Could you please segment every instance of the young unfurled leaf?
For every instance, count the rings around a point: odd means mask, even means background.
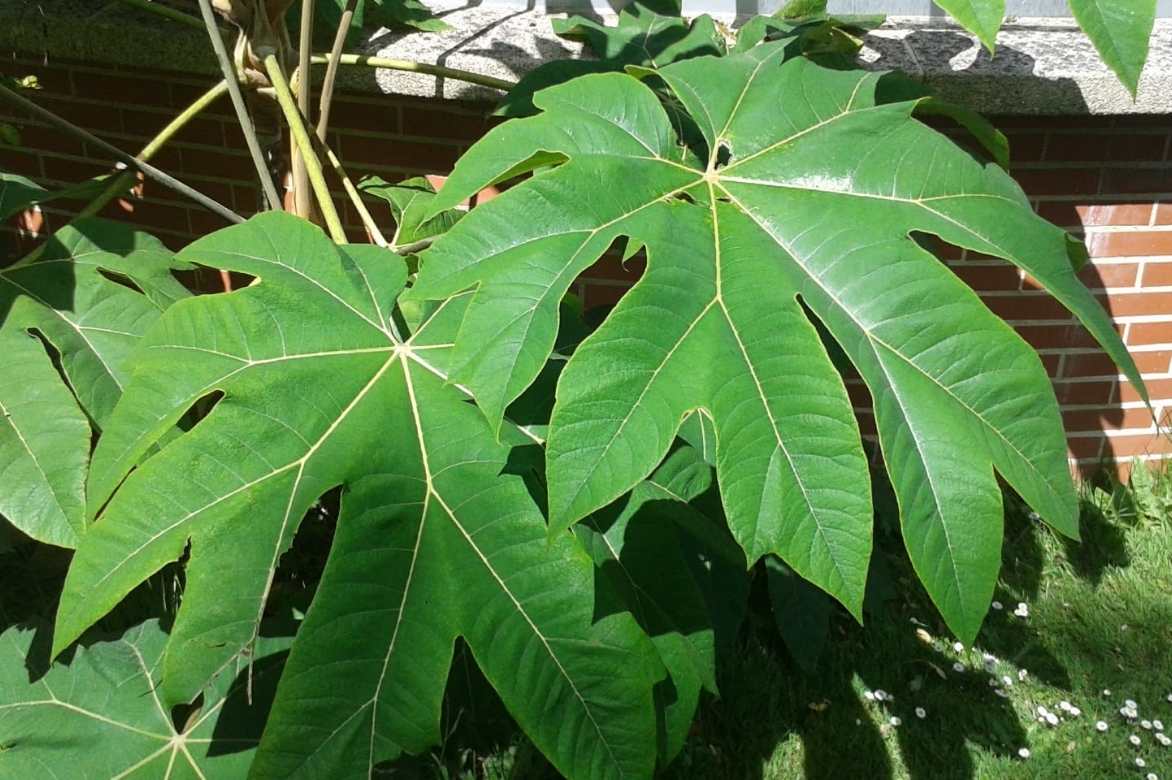
[[[58,653],[142,580],[189,550],[185,592],[162,662],[161,697],[167,705],[186,701],[255,643],[276,567],[307,509],[329,489],[342,486],[342,510],[326,570],[292,652],[252,776],[368,777],[372,766],[405,750],[418,752],[439,740],[440,705],[454,641],[461,636],[517,721],[560,770],[576,777],[646,776],[655,762],[653,686],[663,672],[654,649],[628,613],[594,619],[591,561],[568,533],[549,541],[542,516],[519,478],[502,474],[509,453],[459,389],[444,382],[443,367],[449,347],[443,307],[408,338],[399,331],[391,312],[407,277],[403,259],[377,246],[334,246],[319,229],[288,214],[270,212],[203,238],[183,250],[177,259],[257,276],[258,283],[230,294],[192,298],[171,307],[143,341],[132,380],[96,450],[88,489],[93,512],[110,501],[83,539],[70,567],[58,614],[53,648]],[[149,449],[193,404],[213,393],[223,394],[206,418],[144,461]]]
[[[272,691],[289,640],[269,637],[259,642],[249,670],[243,660],[205,691],[201,706],[176,726],[170,711],[158,697],[160,662],[168,637],[153,619],[132,629],[119,638],[95,642],[77,650],[67,661],[58,662],[32,680],[26,664],[36,647],[33,630],[12,627],[0,637],[0,732],[4,736],[0,755],[0,776],[11,778],[41,778],[183,777],[244,780],[253,756]]]
[[[386,201],[390,208],[396,224],[395,232],[389,242],[394,246],[408,244],[439,235],[448,230],[464,213],[455,209],[446,210],[434,215],[429,214],[436,191],[425,177],[413,177],[397,183],[391,183],[377,176],[371,176],[362,180],[358,186],[361,191],[378,197]]]
[[[1077,534],[1077,508],[1057,405],[1042,363],[1028,345],[914,239],[921,232],[1020,265],[1074,312],[1138,386],[1138,373],[1103,309],[1075,277],[1064,233],[1036,216],[1018,186],[998,167],[984,164],[914,118],[917,99],[885,102],[893,91],[882,74],[825,69],[801,57],[786,60],[783,41],[728,57],[687,59],[656,71],[703,134],[702,162],[692,164],[654,92],[627,74],[591,75],[537,94],[540,115],[498,126],[467,152],[432,206],[445,208],[496,180],[557,159],[566,161],[477,208],[425,253],[411,299],[437,299],[475,288],[451,360],[452,378],[470,388],[492,425],[540,371],[554,341],[558,302],[574,279],[622,235],[646,245],[649,270],[597,331],[580,346],[561,376],[547,447],[551,527],[563,529],[630,489],[656,467],[686,414],[702,407],[715,424],[718,478],[730,527],[751,560],[772,552],[859,615],[870,548],[871,501],[865,457],[846,392],[813,324],[817,321],[840,345],[871,390],[884,457],[901,504],[904,535],[916,569],[954,631],[969,640],[980,625],[997,575],[1001,529],[1000,473],[1047,521],[1066,534]],[[623,187],[599,189],[598,181],[623,181]]]

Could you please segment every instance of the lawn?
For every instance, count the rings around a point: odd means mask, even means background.
[[[1172,475],[1158,475],[1128,487],[1084,488],[1081,544],[1062,541],[1035,521],[1011,498],[1007,514],[1003,575],[995,597],[1002,607],[991,612],[975,646],[958,650],[907,566],[896,535],[880,518],[878,570],[887,573],[873,583],[867,626],[859,628],[844,612],[831,618],[830,640],[812,671],[802,672],[784,647],[764,607],[753,611],[736,651],[720,663],[721,698],[706,701],[683,753],[666,774],[673,778],[1080,778],[1172,778],[1172,748],[1159,744],[1155,720],[1172,736],[1172,516]],[[478,682],[465,675],[469,688],[447,715],[451,735],[442,749],[429,756],[402,762],[386,771],[392,777],[545,778],[554,774],[521,738],[501,738],[503,722]],[[1136,703],[1137,719],[1120,714],[1128,699]],[[1047,711],[1058,720],[1055,726],[1043,721]]]

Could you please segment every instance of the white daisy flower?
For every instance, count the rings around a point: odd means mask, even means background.
[[[1009,694],[1003,689],[998,688],[994,690],[994,694],[1002,698],[1007,699],[1009,698]]]
[[[955,662],[952,666],[954,672],[961,673],[965,672],[965,665],[959,662]]]
[[[1102,732],[1106,732],[1109,728],[1108,724],[1104,721],[1101,720],[1096,723],[1095,728],[1096,726],[1097,731]]]
[[[1003,675],[1001,679],[1002,683],[1007,687],[1013,687],[1013,681],[1011,677],[1007,675]]]
[[[1126,699],[1124,705],[1126,708],[1134,710],[1138,708],[1137,704],[1134,700]]]
[[[1140,746],[1141,740],[1138,735],[1133,734],[1129,736],[1128,740],[1130,744],[1136,747]]]
[[[953,647],[954,651],[958,653],[963,652],[965,648],[962,642],[957,641],[953,643]]]
[[[1147,730],[1151,730],[1153,725],[1151,721],[1145,719],[1140,722],[1141,728]]]
[[[1061,711],[1067,712],[1071,709],[1071,705],[1069,701],[1063,700],[1059,702],[1058,707]]]
[[[1025,618],[1029,616],[1029,608],[1027,604],[1023,602],[1019,602],[1016,608],[1013,613],[1017,617]]]
[[[1153,773],[1148,772],[1145,776],[1145,780],[1159,780],[1158,776],[1154,773]]]
[[[1069,711],[1069,714],[1073,717],[1078,717],[1082,714],[1081,709],[1076,706],[1072,706]]]
[[[1023,747],[1018,750],[1018,756],[1023,759],[1029,759],[1031,754],[1028,748]]]
[[[1028,676],[1028,671],[1023,668],[1018,671],[1017,675],[1019,681],[1024,681]]]
[[[915,713],[916,717],[920,719],[925,719],[927,714],[926,710],[922,707],[915,707]]]
[[[889,700],[889,697],[887,693],[881,689],[877,689],[874,693],[874,700],[883,702],[881,701]]]
[[[1161,721],[1157,719],[1152,721],[1153,728],[1157,731],[1164,731],[1164,725]]]
[[[1003,606],[1000,601],[994,600],[991,604],[992,609],[997,610],[1002,610]]]
[[[1172,745],[1172,739],[1166,735],[1158,732],[1155,735],[1156,740],[1163,746],[1166,747]]]
[[[897,716],[891,716],[890,721],[891,726],[898,727],[902,724],[902,720]]]
[[[876,701],[876,694],[869,690],[864,690],[863,694],[865,699],[869,701]]]
[[[983,663],[988,666],[992,666],[996,664],[998,659],[991,654],[987,653],[982,653],[982,659]]]
[[[1051,727],[1059,725],[1059,719],[1057,715],[1053,713],[1048,713],[1046,717],[1046,721]]]
[[[1108,697],[1112,695],[1110,689],[1105,689],[1101,692],[1104,697]]]
[[[1141,757],[1135,757],[1135,765],[1139,768],[1146,768],[1146,761]]]

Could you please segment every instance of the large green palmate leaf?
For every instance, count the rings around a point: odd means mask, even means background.
[[[922,232],[1020,265],[1073,311],[1136,383],[1139,375],[1107,316],[1074,274],[1065,234],[1034,215],[1020,189],[1000,168],[977,160],[914,118],[917,100],[884,101],[888,82],[882,74],[825,69],[803,58],[786,59],[783,41],[733,56],[687,60],[655,71],[695,121],[704,139],[701,162],[692,164],[653,91],[628,74],[592,75],[536,94],[539,116],[505,123],[469,149],[432,207],[445,208],[492,182],[559,159],[565,162],[475,209],[425,253],[411,299],[436,299],[475,288],[452,355],[452,379],[469,388],[493,424],[540,371],[554,339],[559,301],[573,280],[622,235],[644,244],[649,269],[598,330],[579,347],[560,378],[547,449],[551,530],[556,532],[616,498],[650,473],[669,446],[684,416],[701,407],[714,424],[718,478],[730,527],[752,561],[772,552],[859,615],[871,542],[871,507],[867,466],[846,392],[813,324],[818,321],[843,349],[873,395],[884,457],[900,502],[904,536],[915,567],[950,626],[966,639],[975,635],[987,607],[998,568],[1001,528],[999,473],[1056,529],[1076,535],[1077,508],[1057,404],[1037,354],[913,238]],[[598,181],[623,182],[622,187],[599,189]]]
[[[1149,44],[1156,16],[1156,0],[1070,0],[1070,7],[1081,28],[1086,33],[1105,62],[1135,97],[1140,79],[1149,50]]]
[[[178,728],[157,694],[160,661],[167,637],[153,619],[132,629],[116,640],[101,641],[79,649],[66,664],[60,662],[32,680],[25,663],[35,645],[33,630],[11,628],[0,637],[0,732],[4,746],[0,751],[0,776],[7,778],[70,778],[75,780],[212,778],[230,780],[245,777],[259,738],[264,715],[263,704],[270,700],[288,639],[266,638],[258,646],[251,674],[242,665],[206,691],[201,705]]]
[[[701,690],[717,693],[716,664],[718,649],[729,652],[745,613],[748,585],[743,555],[724,527],[687,502],[702,497],[713,483],[711,469],[695,449],[686,446],[675,450],[649,478],[635,487],[629,496],[574,528],[594,558],[604,583],[600,603],[612,599],[611,610],[630,610],[650,636],[670,674],[670,681],[656,689],[662,720],[659,737],[661,766],[665,766],[678,754],[692,727]]]
[[[117,400],[127,377],[125,362],[143,332],[171,302],[187,294],[170,273],[171,255],[155,238],[112,223],[89,219],[58,231],[34,263],[0,270],[0,354],[5,359],[0,384],[0,496],[0,513],[25,533],[44,542],[72,547],[85,527],[82,488],[90,447],[89,418],[101,427]],[[57,355],[64,382],[43,345],[29,334],[37,333]]]
[[[444,306],[406,340],[390,314],[407,275],[402,258],[375,246],[334,246],[317,228],[287,214],[269,213],[203,238],[180,253],[179,260],[255,275],[259,283],[230,294],[193,298],[174,305],[148,334],[136,358],[134,378],[95,451],[88,496],[92,512],[108,504],[83,538],[69,570],[57,618],[54,651],[63,649],[143,579],[189,550],[184,597],[162,661],[162,698],[168,705],[188,700],[255,641],[274,572],[304,513],[326,491],[342,485],[342,513],[325,572],[291,655],[252,776],[366,777],[372,766],[404,750],[419,751],[438,741],[441,699],[455,640],[461,635],[520,725],[563,772],[579,777],[645,776],[655,761],[652,687],[663,672],[653,646],[628,613],[593,620],[592,562],[569,533],[549,541],[544,521],[519,477],[501,476],[508,453],[461,391],[444,383],[443,367],[450,340]],[[126,474],[192,405],[213,393],[223,394],[207,417]]]

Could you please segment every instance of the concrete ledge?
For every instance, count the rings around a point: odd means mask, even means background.
[[[1172,113],[1172,20],[1159,20],[1138,97],[1134,102],[1070,19],[1014,19],[1000,32],[996,56],[990,56],[971,35],[948,23],[919,17],[896,17],[869,36],[860,61],[866,68],[902,70],[924,81],[940,96],[987,114],[1086,115]],[[197,31],[110,3],[99,9],[84,0],[17,0],[0,9],[0,48],[25,55],[208,73],[217,72],[206,42]],[[455,0],[441,0],[430,4],[453,29],[440,34],[374,31],[363,48],[369,54],[438,64],[515,80],[542,63],[561,58],[585,57],[581,45],[556,37],[544,12],[495,6],[466,6]],[[402,95],[492,102],[499,92],[453,80],[394,71],[349,67],[342,69],[342,84],[345,88]],[[721,20],[735,28],[735,19]]]

